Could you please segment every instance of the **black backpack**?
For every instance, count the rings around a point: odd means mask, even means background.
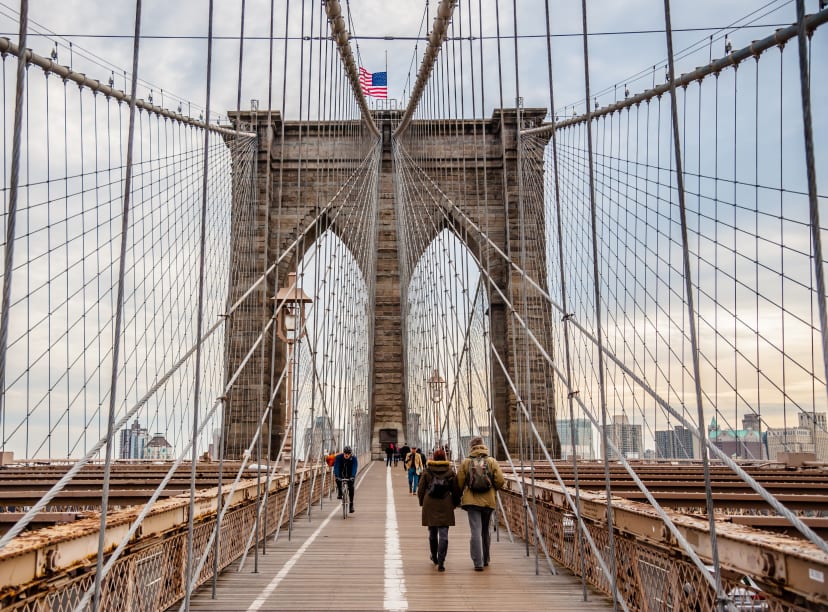
[[[429,469],[431,480],[426,494],[431,497],[441,499],[446,497],[451,491],[451,477],[446,478],[437,476]]]

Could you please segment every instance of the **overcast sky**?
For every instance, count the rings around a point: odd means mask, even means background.
[[[58,62],[105,82],[114,73],[116,87],[126,89],[125,70],[131,66],[135,7],[134,0],[111,0],[105,4],[88,0],[32,0],[30,8],[30,35],[28,46],[47,57],[57,43]],[[198,116],[205,103],[208,0],[144,1],[139,76],[142,83],[138,95],[146,99],[152,89],[154,103]],[[664,81],[665,46],[663,0],[593,1],[588,4],[591,89],[601,106],[623,96],[625,83],[633,94]],[[426,31],[430,29],[438,0],[430,0],[427,20],[425,0],[349,0],[352,33],[358,37],[398,37],[394,40],[358,38],[351,42],[366,70],[377,72],[388,68],[389,97],[404,101],[421,61]],[[700,0],[672,3],[678,73],[687,71],[725,54],[724,35],[728,31],[735,50],[796,19],[792,1]],[[556,106],[582,113],[584,93],[580,2],[551,2]],[[543,0],[516,0],[519,39],[519,88],[527,107],[548,107],[547,67]],[[223,115],[237,105],[241,0],[220,0],[215,7],[211,109]],[[270,4],[267,0],[247,0],[241,102],[245,109],[255,97],[265,109],[268,96],[268,40]],[[289,35],[318,35],[320,3],[316,0],[290,0]],[[285,10],[289,0],[277,0],[275,22],[273,108],[281,107],[284,55]],[[288,116],[296,119],[300,84],[317,81],[300,77],[300,42],[291,41],[288,48],[286,108]],[[488,117],[499,104],[497,89],[497,41],[488,38],[483,46],[487,103],[476,114]],[[817,145],[819,185],[826,191],[824,139],[828,118],[818,110],[824,106],[825,86],[814,78],[814,116]],[[504,106],[514,106],[515,92],[513,40],[502,40]],[[17,2],[0,1],[0,33],[17,39]],[[483,33],[485,37],[496,34],[495,0],[483,0]],[[512,1],[500,0],[500,34],[513,35]],[[469,35],[467,22],[458,8],[451,36]],[[812,52],[815,59],[828,57],[825,36],[815,36]],[[302,6],[315,10],[313,32],[307,19],[303,33],[300,28]],[[13,59],[5,58],[5,79],[13,83]],[[306,59],[313,44],[314,64],[319,52],[319,42],[304,42]],[[758,28],[727,29],[736,22],[765,25]],[[808,13],[818,10],[818,0],[805,0]],[[786,93],[795,103],[799,92],[793,86]],[[686,55],[681,51],[694,45],[696,52]],[[461,9],[467,12],[469,0],[462,0]],[[475,40],[475,68],[480,50]],[[785,55],[795,56],[791,45]]]
[[[619,2],[593,1],[588,7],[591,85],[601,104],[623,95],[623,84],[628,81],[633,94],[651,85],[654,65],[658,83],[663,79],[665,54],[663,3],[659,0],[627,0]],[[35,0],[30,3],[31,31],[49,31],[67,38],[32,37],[28,46],[47,56],[56,40],[59,44],[59,61],[104,81],[114,69],[117,86],[124,87],[123,70],[130,67],[135,6],[133,0],[110,0],[106,5],[88,0]],[[208,17],[208,0],[144,1],[139,72],[142,80],[153,87],[155,104],[160,104],[163,89],[165,106],[176,108],[175,96],[197,107],[204,106]],[[580,2],[552,2],[551,7],[557,107],[566,106],[584,99]],[[789,24],[795,19],[793,2],[771,2],[702,0],[672,3],[673,29],[724,28],[751,13],[757,24]],[[241,1],[222,0],[215,3],[214,36],[226,38],[214,42],[214,77],[211,108],[223,113],[236,107]],[[350,0],[354,35],[362,36],[423,37],[424,0]],[[247,0],[246,5],[242,107],[256,97],[264,108],[267,97],[269,6],[267,0]],[[410,74],[415,74],[425,45],[420,42],[415,60],[415,40],[360,40],[356,42],[364,65],[370,72],[385,70],[387,53],[389,97],[402,99]],[[519,45],[521,90],[527,106],[548,106],[545,39],[524,38]],[[519,36],[545,34],[543,0],[517,0]],[[485,115],[496,105],[496,41],[488,40],[483,49],[489,85]],[[724,54],[724,42],[716,39],[711,50],[704,43],[698,53],[679,62],[680,73]],[[297,94],[299,42],[293,42],[289,48],[288,113]],[[12,21],[19,4],[1,1],[2,31],[14,40],[18,26]],[[675,47],[677,51],[720,32],[706,31],[675,32]],[[281,99],[282,42],[274,44],[274,108]],[[748,28],[731,34],[734,50],[768,34],[769,30]],[[513,34],[512,2],[500,1],[501,36]],[[494,1],[484,0],[484,35],[495,35]],[[502,41],[504,74],[512,75],[514,63],[511,39]],[[299,34],[301,0],[290,1],[291,35]],[[283,35],[286,0],[276,1],[276,36]],[[505,101],[514,100],[514,79],[504,76]],[[817,0],[806,0],[808,12],[817,11]],[[81,57],[88,52],[98,55],[96,64]],[[429,9],[429,25],[438,2],[432,0]],[[648,75],[635,83],[630,77],[643,71]],[[318,3],[304,0],[308,11]],[[468,11],[468,0],[463,0],[461,8]],[[305,34],[311,33],[306,19]],[[457,22],[453,34],[460,35]],[[139,93],[145,98],[148,87]]]

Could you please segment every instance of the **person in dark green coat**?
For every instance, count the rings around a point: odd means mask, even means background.
[[[460,489],[457,484],[456,474],[443,449],[436,449],[433,454],[433,459],[427,461],[426,467],[422,474],[417,493],[422,510],[422,525],[428,527],[430,549],[432,562],[437,565],[438,571],[445,571],[445,561],[448,545],[448,528],[455,525],[454,509],[460,504]]]

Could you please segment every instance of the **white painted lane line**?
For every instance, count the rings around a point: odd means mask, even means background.
[[[387,502],[386,508],[385,543],[384,610],[400,611],[409,609],[406,595],[406,587],[403,569],[403,562],[401,552],[392,483],[391,468],[387,466],[386,485]]]
[[[341,512],[341,504],[336,504],[334,508],[327,517],[294,554],[284,565],[269,584],[264,588],[256,599],[249,606],[248,611],[252,611],[259,610],[282,581],[334,516]],[[359,487],[363,481],[367,473],[373,465],[372,461],[368,467],[362,474],[355,488]]]

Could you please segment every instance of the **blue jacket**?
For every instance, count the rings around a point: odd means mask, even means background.
[[[358,463],[356,455],[351,455],[350,459],[345,458],[343,453],[341,453],[336,455],[333,467],[334,476],[337,478],[355,478],[358,471]]]

